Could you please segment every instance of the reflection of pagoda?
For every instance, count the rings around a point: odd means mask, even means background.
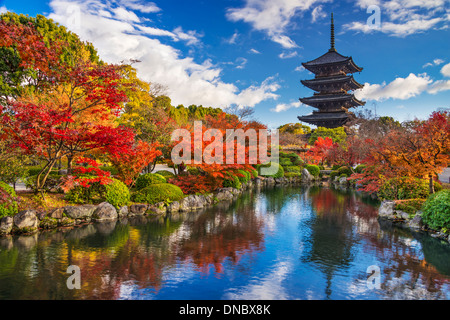
[[[343,56],[337,52],[334,46],[334,22],[332,13],[331,18],[331,47],[328,52],[316,59],[302,64],[304,68],[315,74],[315,78],[310,80],[301,80],[302,84],[311,89],[317,91],[312,97],[300,98],[300,102],[318,109],[309,115],[298,117],[298,120],[321,127],[334,128],[339,127],[345,124],[354,115],[348,109],[354,107],[363,106],[365,102],[358,100],[349,91],[364,87],[353,79],[352,73],[359,72],[363,69],[357,66],[350,57]]]

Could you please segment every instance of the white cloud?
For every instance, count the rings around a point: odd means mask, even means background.
[[[230,38],[225,41],[230,44],[235,44],[237,39],[239,35],[238,31],[237,33],[236,31]]]
[[[136,0],[121,0],[120,3],[122,6],[145,13],[155,13],[161,11],[161,10],[155,3],[151,2],[142,1]]]
[[[252,47],[249,51],[251,53],[256,54],[260,54],[262,53],[257,50],[253,48]]]
[[[327,2],[330,0],[245,0],[245,6],[241,8],[231,8],[227,10],[227,18],[232,21],[243,21],[248,23],[256,30],[264,32],[269,36],[271,40],[279,44],[288,49],[297,47],[296,43],[285,34],[294,17],[300,12],[304,12],[311,9],[316,3]]]
[[[286,104],[280,103],[282,104],[277,104],[276,107],[270,110],[271,111],[279,113],[280,112],[286,111],[292,108],[298,108],[302,105],[301,102],[297,101],[296,102],[288,103],[290,104]]]
[[[381,101],[389,99],[396,99],[405,100],[418,95],[427,90],[432,81],[427,74],[422,74],[416,75],[412,73],[405,78],[397,78],[388,84],[384,82],[381,84],[372,84],[366,83],[363,88],[355,91],[355,96],[359,99]]]
[[[423,69],[424,68],[436,65],[436,66],[441,64],[445,62],[444,60],[437,58],[438,59],[434,59],[433,62],[429,62],[423,65]]]
[[[312,16],[312,21],[313,23],[322,18],[323,18],[327,17],[327,13],[324,12],[323,9],[322,5],[320,5],[313,9],[313,10],[311,14]]]
[[[68,26],[71,16],[66,7],[76,5],[79,10],[81,19],[80,24],[72,27],[71,31],[76,32],[82,40],[91,42],[98,50],[99,54],[103,60],[109,63],[118,63],[124,60],[133,59],[142,61],[134,66],[137,68],[139,77],[146,81],[159,83],[168,86],[170,96],[174,105],[182,104],[186,105],[195,104],[201,104],[205,106],[225,107],[233,104],[252,107],[265,100],[278,98],[276,92],[280,87],[273,77],[269,77],[258,85],[253,85],[241,91],[235,84],[225,82],[221,80],[222,69],[207,60],[202,63],[195,62],[192,57],[183,57],[180,51],[169,45],[161,43],[155,36],[166,36],[171,38],[175,41],[182,40],[192,43],[196,41],[198,35],[193,31],[184,32],[181,27],[171,31],[155,28],[149,28],[141,22],[130,20],[130,16],[123,16],[124,20],[111,19],[104,14],[99,14],[100,10],[113,13],[110,2],[98,0],[81,0],[77,1],[51,0],[50,7],[53,12],[48,17],[61,24]],[[125,1],[129,4],[137,5],[141,3],[136,1]],[[141,12],[144,12],[145,8],[141,8]]]
[[[446,77],[450,77],[450,63],[449,63],[445,65],[444,65],[441,70],[441,73]]]
[[[127,10],[122,7],[117,7],[110,10],[114,13],[114,16],[115,18],[123,21],[127,21],[140,22],[139,18],[137,16],[134,12],[130,11]]]
[[[372,28],[365,22],[356,21],[343,25],[344,30],[351,30],[366,33],[370,33],[379,31],[397,37],[405,37],[414,34],[427,31],[434,28],[443,28],[437,26],[441,23],[450,21],[450,15],[445,13],[445,3],[449,0],[398,0],[382,1],[360,0],[356,3],[361,9],[365,9],[369,6],[374,4],[380,7],[381,11],[381,24],[379,28]]]
[[[0,14],[6,13],[8,11],[6,7],[5,6],[1,6],[0,9]]]
[[[299,54],[295,51],[293,51],[288,53],[284,52],[280,54],[279,53],[279,58],[284,59],[292,58],[297,56]]]
[[[450,80],[437,80],[431,85],[427,91],[427,92],[431,94],[435,94],[441,91],[445,91],[450,90]]]
[[[239,64],[235,67],[238,69],[244,69],[246,64],[248,60],[242,57],[240,57],[236,59],[236,63]]]

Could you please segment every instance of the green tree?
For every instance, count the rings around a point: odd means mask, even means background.
[[[318,127],[318,128],[314,130],[311,134],[309,141],[308,141],[310,145],[313,145],[318,138],[318,137],[322,137],[323,138],[328,137],[332,139],[333,143],[340,143],[346,140],[347,136],[347,135],[343,127],[334,128],[330,128]]]

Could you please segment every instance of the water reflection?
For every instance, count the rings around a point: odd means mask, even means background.
[[[112,222],[98,223],[70,229],[48,231],[30,236],[0,238],[0,299],[259,299],[448,299],[450,291],[450,246],[424,234],[409,232],[377,221],[377,205],[350,192],[321,188],[282,188],[274,186],[266,190],[253,190],[233,202],[225,203],[195,213],[173,214],[166,217],[135,217]],[[368,291],[365,281],[367,277],[366,270],[369,265],[379,265],[382,273],[381,289]],[[81,290],[68,290],[65,282],[69,276],[66,272],[68,265],[78,265],[81,271]]]

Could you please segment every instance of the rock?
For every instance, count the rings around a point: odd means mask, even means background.
[[[257,187],[261,186],[262,182],[262,181],[259,177],[255,179],[255,184]]]
[[[271,177],[269,177],[264,180],[265,184],[272,185],[276,183],[275,179]]]
[[[383,201],[380,206],[378,212],[378,216],[381,217],[391,219],[395,218],[394,211],[395,206],[395,202],[393,201]]]
[[[186,211],[195,210],[200,209],[204,207],[206,201],[204,197],[199,195],[189,195],[181,200],[180,202],[181,210]]]
[[[40,221],[39,226],[40,228],[45,229],[52,229],[57,227],[58,225],[58,220],[54,218],[48,216],[46,217]]]
[[[309,173],[309,172],[305,167],[302,171],[301,178],[302,183],[309,183],[313,181],[314,181],[314,176]]]
[[[116,209],[114,206],[107,202],[101,202],[97,207],[94,212],[92,216],[93,219],[97,221],[104,221],[115,220],[118,218],[118,214]]]
[[[216,197],[217,201],[228,201],[233,200],[233,194],[230,190],[226,190],[229,188],[221,188],[223,189],[219,189],[217,193],[215,195],[215,199]]]
[[[0,219],[0,235],[6,235],[10,233],[12,229],[14,224],[13,219],[13,217],[9,216],[7,216]]]
[[[63,217],[64,212],[64,208],[58,208],[54,210],[49,214],[48,213],[48,217],[56,219],[62,219]]]
[[[212,205],[214,202],[214,198],[213,194],[207,194],[203,196],[205,200],[205,205]]]
[[[405,212],[398,210],[396,210],[395,213],[397,216],[397,217],[405,220],[409,220],[409,214]]]
[[[128,215],[129,213],[129,211],[128,206],[123,206],[119,208],[118,213],[119,217],[123,217]]]
[[[68,174],[68,170],[66,169],[60,169],[58,172],[59,175],[67,175]]]
[[[39,221],[36,214],[36,211],[32,210],[25,210],[16,214],[13,219],[14,225],[14,227],[18,229],[19,232],[27,232],[25,233],[36,231],[39,225]]]
[[[62,217],[64,218],[58,220],[58,226],[66,227],[69,226],[73,226],[75,223],[75,219],[70,218],[66,217]]]
[[[129,215],[144,215],[148,208],[149,207],[145,204],[134,204],[130,206],[129,207]]]
[[[81,219],[90,218],[93,214],[96,208],[96,206],[95,205],[85,204],[86,205],[74,206],[68,206],[64,207],[64,212],[66,216],[72,219]]]
[[[348,183],[347,177],[342,177],[340,178],[339,179],[339,184],[342,185],[347,185]]]
[[[153,214],[157,214],[158,215],[166,213],[167,210],[164,202],[161,202],[151,205],[148,206],[148,210],[147,211]]]
[[[177,201],[175,201],[168,204],[167,208],[167,212],[173,213],[176,212],[180,211],[180,203]]]
[[[413,229],[421,229],[423,227],[423,223],[421,215],[416,213],[415,217],[409,221],[409,227]]]

